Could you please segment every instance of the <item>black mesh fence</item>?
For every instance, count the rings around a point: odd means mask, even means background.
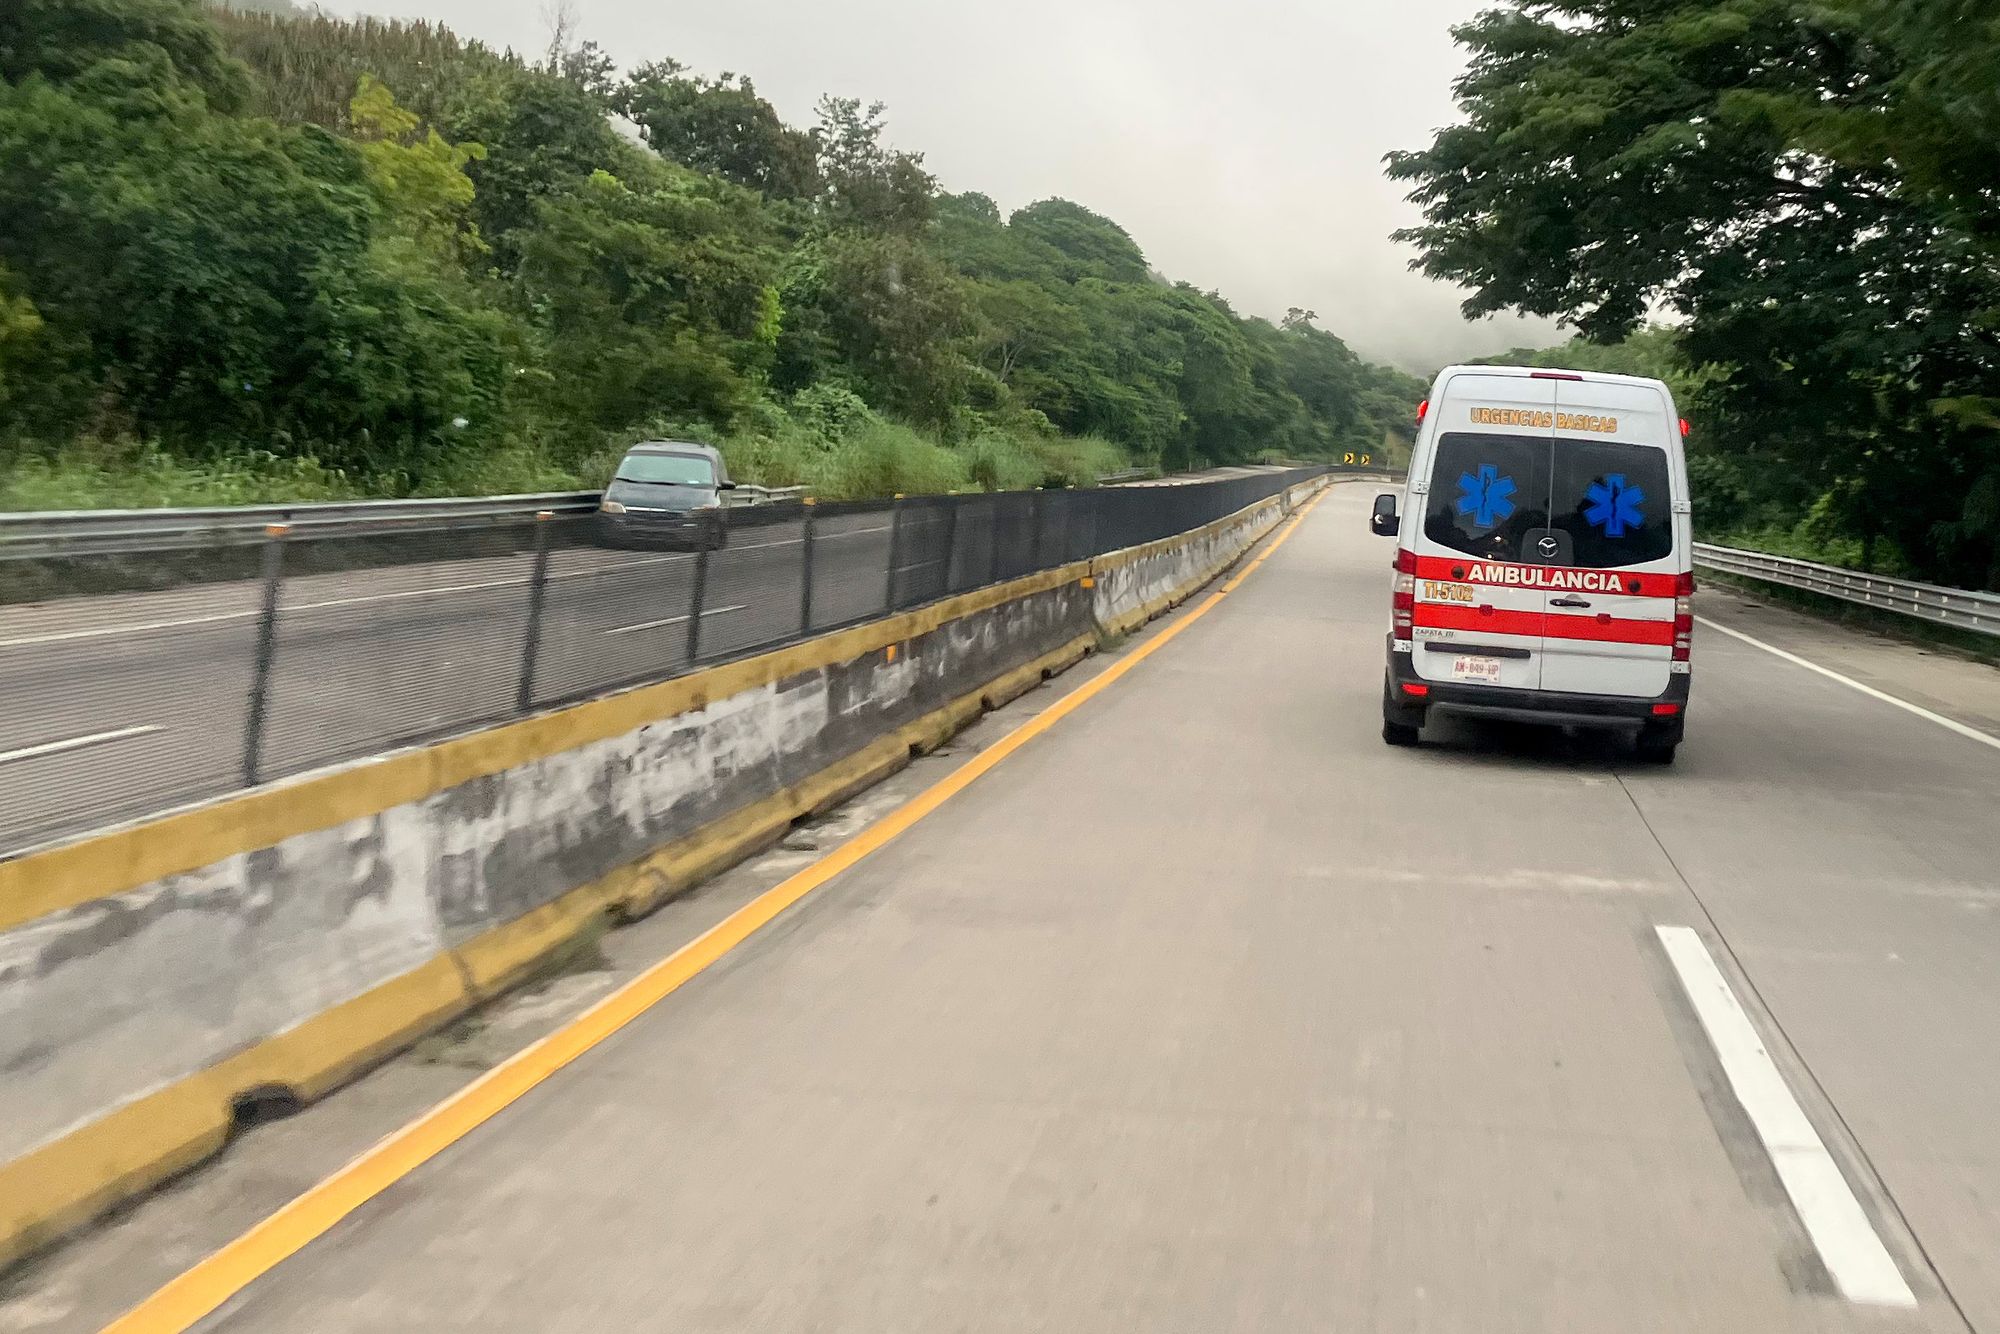
[[[364,536],[288,537],[269,548],[277,570],[267,643],[261,634],[253,664],[262,692],[248,696],[256,712],[246,744],[246,782],[271,779],[378,752],[409,739],[442,735],[514,715],[518,701],[518,671],[527,623],[532,557],[525,553],[460,556],[448,530]],[[534,541],[534,520],[521,522],[517,547]]]
[[[823,503],[808,507],[812,538],[801,558],[810,574],[811,595],[807,625],[813,633],[884,614],[888,606],[888,581],[894,525],[894,507],[885,501]]]
[[[0,854],[326,765],[429,740],[633,684],[653,681],[1008,579],[1192,530],[1281,491],[1321,471],[1301,468],[1206,482],[849,502],[786,502],[621,519],[585,513],[484,525],[474,534],[447,527],[314,537],[284,531],[212,552],[179,550],[148,566],[141,553],[0,562]]]

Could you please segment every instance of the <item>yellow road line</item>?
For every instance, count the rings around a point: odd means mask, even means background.
[[[778,884],[569,1022],[476,1079],[173,1280],[105,1328],[105,1334],[180,1334],[379,1194],[472,1131],[685,984],[793,904],[897,838],[1016,751],[1125,675],[1211,610],[1288,539],[1325,492],[1303,508],[1255,561],[1181,619],[818,861]]]

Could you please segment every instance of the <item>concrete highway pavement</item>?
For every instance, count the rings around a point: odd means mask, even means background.
[[[1993,806],[2000,752],[1728,636],[1700,633],[1689,737],[1673,769],[1643,768],[1605,739],[1439,722],[1418,751],[1388,750],[1377,738],[1388,547],[1365,534],[1366,488],[1340,488],[1248,581],[1105,691],[636,1020],[247,1287],[209,1326],[227,1330],[897,1330],[1868,1331],[2000,1329],[2000,894]],[[1697,607],[1746,633],[1782,641],[1789,621],[1708,594]],[[1915,1306],[1849,1301],[1871,1247]],[[1736,1045],[1684,958],[1691,946],[1751,1027]],[[1953,672],[1876,662],[1878,688],[1918,679],[1949,705]],[[1788,1187],[1813,1144],[1834,1173],[1802,1207]]]

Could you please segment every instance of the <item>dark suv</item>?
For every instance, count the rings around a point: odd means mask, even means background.
[[[727,534],[722,493],[735,489],[720,453],[711,446],[680,442],[643,442],[632,446],[621,460],[601,500],[597,527],[602,544],[615,547],[665,546],[715,549],[725,544]]]

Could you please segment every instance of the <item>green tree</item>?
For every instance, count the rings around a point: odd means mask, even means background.
[[[1984,149],[1953,150],[1946,141],[1991,110],[1976,94],[1961,108],[1939,89],[1971,89],[1964,53],[1989,50],[1991,29],[1966,41],[1953,27],[1862,0],[1822,5],[1802,0],[1592,0],[1578,5],[1519,0],[1456,30],[1473,55],[1458,92],[1466,118],[1419,152],[1390,155],[1390,174],[1412,183],[1426,222],[1402,235],[1422,247],[1425,271],[1470,286],[1469,315],[1511,308],[1567,318],[1592,340],[1615,343],[1661,303],[1684,317],[1687,364],[1715,368],[1696,403],[1723,446],[1757,459],[1751,472],[1799,513],[1811,506],[1870,549],[1884,541],[1935,578],[2000,584],[2000,533],[1980,517],[2000,482],[2000,445],[1981,415],[2000,368],[2000,272],[1984,243],[2000,200],[1973,187]]]
[[[487,252],[471,216],[475,190],[465,168],[486,157],[484,146],[474,142],[448,144],[433,127],[419,134],[419,117],[397,105],[388,87],[369,75],[363,75],[349,114],[368,180],[384,213],[419,247],[439,257],[468,261]]]
[[[814,240],[788,279],[787,306],[795,318],[797,338],[817,345],[819,356],[837,359],[869,394],[871,403],[934,429],[950,430],[971,378],[968,345],[974,327],[971,306],[962,279],[918,239],[892,232],[841,230]]]
[[[1356,444],[1355,433],[1361,423],[1358,393],[1364,376],[1364,365],[1340,339],[1313,326],[1314,313],[1294,307],[1279,327],[1264,334],[1279,361],[1285,387],[1297,400],[1299,409],[1293,433],[1293,448],[1298,454],[1328,458]]]
[[[538,204],[536,226],[526,234],[516,285],[523,308],[532,312],[545,346],[556,405],[582,427],[616,430],[661,414],[694,415],[727,424],[746,410],[778,329],[772,303],[780,264],[774,236],[751,193],[718,180],[662,164],[632,183],[598,171],[577,191],[548,197]]]
[[[813,136],[786,126],[769,102],[758,96],[750,79],[726,73],[712,80],[690,75],[680,62],[666,60],[639,66],[623,81],[613,97],[617,108],[639,127],[649,147],[662,156],[696,170],[709,172],[778,199],[809,199],[818,192],[819,180]]]
[[[105,56],[56,82],[41,74],[0,87],[0,263],[20,277],[47,331],[37,341],[64,351],[72,393],[38,407],[45,430],[126,427],[190,453],[208,454],[246,443],[286,453],[313,446],[332,463],[362,462],[381,471],[416,470],[458,419],[487,422],[502,374],[493,325],[464,311],[418,272],[388,268],[376,243],[376,206],[359,152],[322,131],[218,114],[208,99],[206,63],[184,73],[160,56],[132,59],[130,45],[104,44]]]
[[[449,136],[456,133],[447,116],[468,85],[497,75],[526,73],[524,62],[511,53],[497,54],[476,41],[463,41],[442,25],[421,21],[335,18],[315,8],[289,16],[231,8],[210,10],[209,17],[229,51],[257,75],[244,108],[284,123],[311,123],[336,132],[346,131],[352,96],[362,74],[372,75],[395,90],[400,103]]]
[[[885,105],[876,102],[865,107],[858,99],[824,96],[817,105],[819,123],[813,135],[818,151],[822,207],[838,225],[907,233],[920,231],[934,217],[936,180],[922,168],[922,155],[892,150],[883,143]]]
[[[974,283],[969,287],[978,318],[975,341],[977,362],[1002,385],[1020,385],[1021,396],[1040,407],[1038,385],[1056,386],[1050,372],[1083,338],[1083,322],[1075,307],[1042,285],[1023,280]]]
[[[250,91],[245,69],[229,58],[214,27],[195,0],[12,0],[0,9],[0,81],[16,85],[36,75],[57,83],[109,76],[131,88],[139,78],[156,89],[169,81],[200,96],[217,110],[233,110]]]
[[[629,175],[637,150],[622,142],[606,120],[602,105],[577,83],[540,73],[504,71],[486,74],[468,84],[455,99],[447,120],[456,137],[483,145],[486,155],[465,165],[474,187],[473,216],[480,235],[492,249],[495,265],[505,274],[517,267],[540,201],[576,191],[597,171]]]
[[[17,368],[25,367],[31,356],[43,323],[33,303],[17,291],[15,282],[4,267],[0,267],[0,410],[4,410],[18,391],[17,381],[23,378]]]
[[[1060,256],[1060,276],[1072,282],[1088,276],[1119,282],[1144,282],[1149,274],[1143,253],[1126,231],[1111,220],[1067,200],[1049,198],[1017,211],[1009,221],[1009,228],[1045,245]]]
[[[1881,68],[1889,74],[1846,97],[1830,100],[1796,92],[1758,95],[1754,101],[1768,108],[1802,148],[1854,168],[1898,176],[1908,190],[1944,208],[1953,223],[1990,246],[2000,242],[2000,210],[1994,207],[1995,182],[2000,182],[2000,10],[1990,0],[1831,0],[1828,11],[1882,53]]]

